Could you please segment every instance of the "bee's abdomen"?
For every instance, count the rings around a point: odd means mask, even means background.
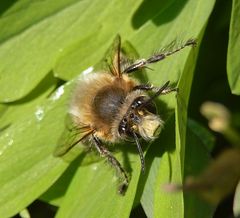
[[[98,92],[93,100],[93,105],[92,103],[93,110],[96,116],[103,122],[107,124],[111,124],[119,110],[119,109],[123,103],[126,96],[126,94],[122,88],[118,87],[111,86],[107,86],[105,87],[104,87]]]

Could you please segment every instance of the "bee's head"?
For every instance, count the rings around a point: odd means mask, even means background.
[[[128,111],[123,118],[120,123],[119,128],[118,130],[120,135],[124,137],[133,137],[133,133],[134,133],[146,140],[152,140],[158,136],[163,125],[163,122],[157,114],[156,116],[156,108],[153,102],[148,102],[148,98],[148,97],[144,96],[140,96],[135,99],[132,103]]]

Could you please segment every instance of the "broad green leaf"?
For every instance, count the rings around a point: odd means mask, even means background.
[[[231,89],[232,93],[240,95],[240,62],[239,58],[240,42],[240,27],[239,23],[240,11],[240,2],[237,0],[233,0],[232,3],[232,9],[230,27],[229,36],[229,40],[227,58],[227,71],[229,84]]]
[[[2,117],[7,110],[8,107],[6,105],[2,104],[0,104],[0,117]],[[0,130],[2,130],[2,126],[1,129]]]
[[[73,162],[71,162],[69,166],[54,184],[40,197],[40,199],[53,205],[58,206],[62,203],[62,199],[63,200],[70,183],[74,176],[77,170],[81,165],[82,167],[82,161],[83,163],[84,159],[80,154],[80,157],[76,158]],[[96,156],[97,155],[92,152],[91,153]]]
[[[211,153],[215,144],[215,139],[213,135],[204,127],[194,121],[190,119],[188,119],[188,127],[187,134],[190,134],[192,132],[194,134],[195,138],[199,138],[200,141],[202,145],[206,151],[207,154],[207,151],[210,155],[210,151]],[[187,145],[191,144],[189,143],[191,142],[187,142]],[[186,156],[185,160],[187,158]],[[186,163],[186,160],[185,161]]]
[[[68,1],[68,3],[52,1],[38,8],[34,1],[21,2],[26,6],[20,4],[14,12],[14,10],[7,16],[6,14],[6,20],[10,15],[9,20],[5,21],[3,16],[2,20],[3,38],[9,36],[0,45],[0,58],[1,62],[0,71],[1,76],[0,81],[1,92],[0,93],[0,101],[5,102],[13,101],[22,97],[29,93],[52,68],[58,57],[63,51],[67,47],[97,30],[101,24],[98,21],[99,11],[103,12],[107,3],[94,1],[82,1]],[[12,29],[9,33],[5,33],[13,21],[20,20],[22,14],[30,18],[32,14],[39,14],[34,16],[33,22],[26,18],[23,22],[27,22],[17,26],[14,32]],[[94,16],[96,21],[91,26]],[[48,12],[40,12],[44,10]]]
[[[187,124],[186,147],[185,166],[185,171],[184,176],[189,175],[196,175],[201,172],[208,163],[210,159],[210,152],[208,148],[213,146],[213,137],[208,131],[198,124],[192,120],[188,120]],[[156,186],[156,181],[158,172],[158,167],[164,163],[165,159],[169,160],[169,156],[165,153],[164,155],[164,148],[159,149],[152,146],[147,154],[148,161],[152,160],[152,164],[146,182],[141,200],[142,205],[147,216],[148,217],[153,217],[154,199],[154,190],[152,187]],[[184,209],[185,213],[184,217],[188,218],[195,217],[202,217],[206,218],[211,216],[213,212],[213,208],[203,201],[194,196],[194,194],[184,194]],[[162,142],[163,146],[169,150],[174,147],[175,142],[172,127],[174,121],[173,116],[168,121],[165,128],[160,137],[160,139]],[[166,165],[166,168],[162,167],[162,174],[168,174],[171,169]],[[164,184],[163,181],[161,184],[157,184],[161,188],[161,192],[164,192]],[[156,216],[161,217],[165,217],[161,212]],[[169,193],[165,194],[171,196],[176,194]],[[164,198],[162,198],[163,204],[166,202]],[[165,206],[168,207],[167,203]]]
[[[188,125],[187,129],[186,142],[185,165],[184,164],[185,170],[184,177],[189,176],[195,176],[201,173],[208,164],[210,163],[211,159],[210,148],[214,147],[214,140],[212,135],[205,129],[197,123],[192,120],[188,120]],[[184,193],[184,204],[185,216],[183,217],[190,218],[194,217],[199,218],[212,218],[215,208],[203,200],[199,198],[193,193]]]
[[[176,126],[175,133],[175,143],[171,142],[169,146],[173,149],[167,151],[168,153],[163,154],[156,181],[155,185],[154,206],[154,216],[164,217],[168,216],[169,217],[184,217],[184,209],[183,194],[180,192],[175,195],[170,195],[163,192],[161,184],[168,183],[172,182],[181,183],[183,178],[183,173],[185,150],[185,142],[187,111],[187,107],[190,90],[193,74],[197,52],[192,52],[186,60],[185,68],[181,70],[182,74],[179,83],[179,92],[177,96],[177,102],[175,110],[176,118],[175,122]],[[188,77],[188,80],[184,79]]]
[[[17,2],[0,18],[0,58],[1,62],[0,71],[1,76],[0,81],[1,92],[0,93],[0,102],[9,102],[21,98],[29,93],[46,75],[52,68],[58,54],[61,53],[61,49],[64,44],[64,40],[62,32],[66,33],[72,28],[68,28],[77,14],[71,13],[71,9],[73,9],[73,3],[78,1],[69,0],[68,2],[60,0],[56,5],[56,1],[32,1],[27,0]],[[70,41],[70,37],[66,35],[67,41]],[[62,19],[67,22],[63,24]],[[77,13],[81,13],[80,9]],[[68,15],[70,11],[71,16]]]
[[[120,33],[124,40],[130,36],[142,25],[141,22],[143,22],[143,24],[156,15],[161,14],[165,9],[171,5],[173,1],[167,1],[165,0],[160,2],[154,1],[150,3],[138,1],[134,1],[127,3],[127,1],[123,4],[118,3],[118,5],[106,3],[105,7],[104,12],[98,19],[102,19],[101,29],[96,29],[97,36],[95,32],[78,41],[74,44],[66,49],[66,50],[63,54],[58,60],[54,68],[55,75],[60,78],[69,80],[87,68],[96,64],[102,57],[103,52],[104,52],[111,42],[112,37],[119,33]],[[151,45],[150,46],[151,50],[148,50],[152,53],[153,49],[159,49],[160,43],[161,43],[160,38],[156,39],[157,47],[155,48]],[[128,7],[129,11],[124,9]],[[150,44],[154,43],[149,41]],[[169,41],[165,42],[169,44]]]
[[[175,67],[182,73],[180,77],[178,82],[179,92],[177,98],[177,102],[175,111],[176,115],[176,143],[176,147],[167,154],[164,154],[159,167],[159,170],[155,185],[154,202],[154,217],[184,217],[184,209],[183,194],[179,193],[175,195],[169,195],[162,192],[161,184],[166,183],[173,182],[178,183],[182,183],[184,168],[185,144],[186,125],[188,100],[189,98],[197,52],[191,52],[188,57],[183,55],[177,60],[182,62],[179,68]],[[198,3],[198,8],[193,2],[189,2],[185,6],[183,10],[188,10],[192,11],[194,15],[189,18],[189,30],[193,31],[198,36],[199,42],[203,33],[205,25],[214,5],[214,1],[210,2],[212,3],[202,4]],[[202,16],[203,11],[205,14],[205,20],[199,20],[199,16]],[[177,20],[181,20],[181,19],[185,14],[183,13],[179,15]],[[161,172],[167,172],[164,174]],[[185,23],[187,18],[185,18]]]
[[[47,18],[51,16],[60,12],[66,8],[70,6],[80,0],[69,0],[67,1],[63,0],[59,0],[57,4],[54,0],[42,1],[21,0],[23,1],[8,1],[2,2],[0,9],[4,11],[1,15],[0,24],[0,41],[1,43],[9,40],[32,26],[37,24]],[[18,18],[21,17],[21,20]]]
[[[3,104],[1,105],[3,109],[2,114],[1,112],[2,117],[0,117],[0,129],[3,128],[3,129],[9,127],[25,116],[26,114],[31,113],[35,113],[35,116],[41,119],[41,116],[43,116],[42,103],[54,90],[57,84],[57,79],[53,77],[53,76],[50,72],[35,88],[31,93],[24,98],[20,100],[13,103],[7,104]],[[20,121],[23,122],[23,120]]]
[[[157,183],[156,183],[159,172],[159,169],[162,165],[161,171],[162,175],[168,175],[169,171],[169,164],[163,164],[169,156],[167,153],[174,149],[175,143],[175,132],[171,130],[173,130],[174,122],[175,122],[173,113],[166,122],[166,124],[158,140],[153,143],[148,151],[146,157],[146,161],[150,167],[146,173],[147,177],[141,179],[140,182],[143,183],[144,189],[142,187],[138,192],[142,191],[141,202],[142,206],[148,218],[149,217],[154,217],[154,208],[155,204],[154,199],[156,188]],[[157,216],[161,217],[161,213]],[[157,184],[160,186],[162,184]],[[163,189],[160,191],[163,192]],[[164,198],[162,201],[164,202]]]
[[[114,177],[114,169],[111,169],[109,165],[102,161],[88,166],[78,168],[67,191],[64,199],[61,205],[56,217],[102,217],[102,218],[109,217],[128,217],[131,210],[133,201],[134,199],[140,172],[140,165],[138,160],[136,160],[136,152],[126,155],[126,159],[125,161],[129,164],[131,164],[132,171],[131,176],[131,182],[127,192],[125,196],[122,196],[117,193],[117,187],[119,184],[115,175]],[[116,155],[117,158],[121,157],[120,155]]]
[[[9,106],[9,110],[14,112],[10,113],[6,112],[1,120],[6,123],[11,122],[9,126],[2,131],[0,135],[0,184],[1,188],[0,193],[0,217],[9,217],[20,211],[37,198],[50,186],[51,186],[66,168],[68,163],[61,160],[61,159],[53,157],[52,153],[59,137],[64,128],[64,114],[66,114],[66,104],[68,95],[69,85],[65,91],[62,85],[57,91],[49,100],[40,96],[39,99],[25,105],[19,106]],[[13,111],[13,107],[17,108]]]

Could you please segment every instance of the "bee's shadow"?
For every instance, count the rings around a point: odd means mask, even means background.
[[[57,199],[65,195],[66,192],[77,170],[83,161],[86,155],[84,152],[79,155],[72,161],[64,172],[54,184],[48,189],[46,193],[44,193],[41,197],[41,199],[45,199],[52,200]]]
[[[178,1],[176,5],[176,1],[162,1],[160,2],[156,0],[150,0],[148,1],[143,1],[142,3],[136,11],[132,18],[132,24],[135,29],[138,29],[148,21],[151,20],[154,24],[158,26],[173,20],[173,18],[174,20],[184,7],[187,2],[187,0]],[[157,12],[159,16],[152,16],[156,14]]]

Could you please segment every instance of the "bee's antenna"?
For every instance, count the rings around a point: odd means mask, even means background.
[[[136,143],[138,150],[140,158],[141,164],[141,169],[144,174],[145,171],[145,159],[144,158],[142,149],[137,136],[135,132],[133,130],[132,134]]]

